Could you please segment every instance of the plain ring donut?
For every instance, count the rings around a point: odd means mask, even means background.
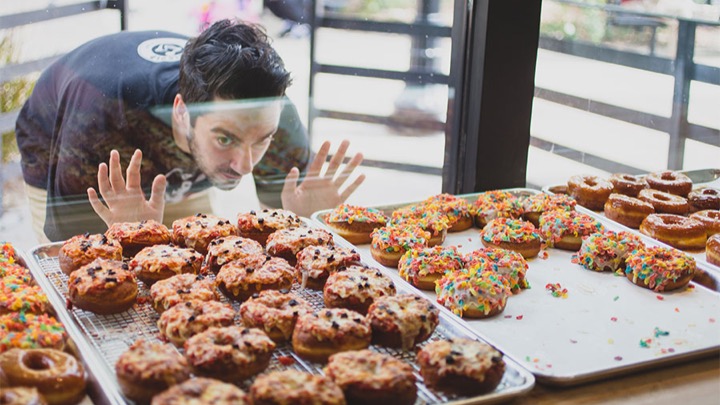
[[[720,191],[712,188],[700,188],[689,193],[688,198],[692,211],[715,210],[720,210]]]
[[[707,238],[705,228],[701,222],[691,218],[670,214],[650,214],[642,223],[639,228],[640,232],[646,235],[677,248],[685,250],[704,249]]]
[[[680,196],[687,197],[692,188],[692,182],[690,178],[684,174],[672,171],[664,171],[662,172],[658,172],[647,175],[645,180],[652,189],[658,190]]]
[[[612,184],[614,188],[613,193],[623,194],[632,197],[637,197],[637,196],[641,190],[648,188],[648,185],[644,178],[622,173],[617,173],[610,176],[609,180]]]
[[[577,175],[571,177],[568,181],[568,189],[571,196],[576,199],[577,203],[589,209],[597,211],[602,210],[606,201],[613,190],[613,184],[607,180],[594,176],[585,176]]]
[[[52,349],[12,349],[0,355],[0,367],[5,373],[10,385],[15,386],[29,386],[36,387],[45,398],[50,405],[64,405],[77,404],[85,395],[86,380],[83,367],[76,358],[64,352]]]
[[[639,193],[638,198],[643,201],[650,203],[654,208],[657,213],[664,213],[669,214],[684,215],[688,213],[690,209],[690,206],[687,200],[683,197],[669,193],[653,189],[645,189]]]

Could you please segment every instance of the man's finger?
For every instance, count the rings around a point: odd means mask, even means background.
[[[162,210],[164,207],[165,199],[165,192],[167,184],[166,177],[163,175],[157,175],[154,179],[152,185],[151,193],[149,203],[153,208]]]
[[[142,152],[138,149],[136,149],[131,159],[126,171],[126,177],[127,181],[126,186],[127,190],[141,190],[141,177],[140,172],[142,157]]]
[[[297,183],[299,179],[299,171],[297,168],[293,167],[285,178],[285,182],[283,187],[282,194],[281,193],[283,199],[292,195],[296,192],[297,187]]]
[[[363,183],[366,177],[365,174],[362,174],[352,182],[340,195],[341,202],[345,202],[350,195]]]
[[[350,143],[349,141],[345,140],[340,144],[338,149],[330,161],[325,176],[330,179],[333,179],[338,169],[342,163]]]
[[[103,198],[107,201],[115,196],[108,178],[108,168],[105,163],[101,163],[98,167],[98,189]]]
[[[88,188],[87,193],[89,201],[93,209],[103,221],[107,222],[106,218],[109,216],[109,210],[99,199],[97,193],[94,188]]]
[[[362,153],[357,153],[343,169],[338,176],[334,179],[333,184],[338,188],[349,178],[352,173],[362,162],[364,157],[363,157]]]
[[[308,168],[306,179],[317,179],[324,164],[327,158],[330,146],[329,142],[325,141],[321,146],[317,154],[313,160]]]
[[[120,158],[119,154],[116,150],[112,150],[111,152],[109,164],[109,175],[110,183],[112,187],[115,192],[120,192],[125,189],[125,182],[122,175],[122,171],[120,163]]]

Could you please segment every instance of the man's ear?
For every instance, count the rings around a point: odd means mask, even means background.
[[[173,104],[173,121],[180,123],[186,120],[189,120],[189,117],[186,105],[180,94],[176,94]]]
[[[176,94],[173,104],[172,113],[172,122],[173,136],[176,143],[182,150],[187,152],[189,150],[188,145],[188,138],[190,131],[190,116],[187,107],[180,94]]]

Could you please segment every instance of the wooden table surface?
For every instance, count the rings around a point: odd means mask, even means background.
[[[536,383],[535,387],[529,394],[516,400],[513,404],[616,404],[651,405],[671,404],[676,405],[707,404],[720,404],[720,355],[672,366],[667,366],[651,371],[642,371],[606,380],[573,387],[562,388],[549,386]]]

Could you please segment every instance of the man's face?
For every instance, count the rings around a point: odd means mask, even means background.
[[[243,176],[251,173],[254,167],[260,160],[268,148],[278,127],[282,105],[280,101],[276,101],[249,108],[225,108],[221,111],[206,113],[198,116],[188,134],[189,148],[196,163],[212,184],[220,189],[229,190],[237,186]]]

